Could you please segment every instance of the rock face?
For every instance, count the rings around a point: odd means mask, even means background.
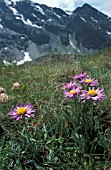
[[[78,8],[70,14],[58,8],[52,8],[47,6],[32,2],[31,0],[0,0],[0,58],[7,61],[18,61],[24,59],[24,54],[27,52],[31,59],[34,59],[47,54],[58,53],[85,54],[89,54],[97,51],[104,48],[111,46],[111,18],[105,15],[87,4],[85,4],[81,7]]]

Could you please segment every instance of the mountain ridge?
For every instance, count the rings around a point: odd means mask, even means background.
[[[0,1],[0,12],[1,10],[0,19],[0,58],[7,61],[12,61],[16,62],[24,59],[26,53],[30,60],[34,59],[47,54],[54,54],[58,53],[67,54],[91,54],[100,50],[111,46],[111,18],[94,8],[87,4],[85,4],[81,7],[79,7],[70,14],[59,8],[53,8],[42,4],[34,3],[29,0],[27,1],[23,0],[19,1],[5,0]]]

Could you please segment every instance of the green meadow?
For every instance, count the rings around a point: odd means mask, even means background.
[[[37,59],[33,62],[24,64],[19,66],[14,65],[8,66],[3,65],[2,60],[0,63],[0,87],[4,87],[5,92],[8,96],[8,101],[0,101],[0,169],[3,170],[111,170],[111,49],[107,49],[94,55],[89,56],[69,55],[58,55],[54,58],[48,57]],[[95,78],[99,83],[98,88],[104,89],[105,95],[106,96],[104,100],[100,100],[97,105],[90,101],[85,102],[69,99],[68,101],[64,96],[64,91],[62,88],[64,83],[72,81],[74,75],[78,74],[81,72],[87,72],[90,77]],[[36,110],[34,118],[30,117],[31,118],[25,117],[15,122],[8,113],[9,113],[11,109],[15,108],[17,104],[22,104],[24,103],[32,104]],[[20,82],[20,89],[12,89],[12,87],[15,82]]]

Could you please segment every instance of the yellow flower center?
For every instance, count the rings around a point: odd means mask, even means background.
[[[72,94],[72,95],[76,93],[76,90],[70,90],[70,94]]]
[[[27,109],[24,107],[20,107],[22,108],[18,108],[17,113],[19,115],[24,115],[26,113]]]
[[[91,83],[93,81],[90,79],[86,79],[86,83]]]
[[[97,94],[98,93],[94,90],[89,90],[88,93],[89,96],[96,96]]]

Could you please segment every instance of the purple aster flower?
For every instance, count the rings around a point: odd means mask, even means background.
[[[72,81],[69,83],[65,83],[62,88],[63,89],[70,89],[77,88],[77,87],[81,88],[82,87],[75,82],[76,81],[72,82]]]
[[[73,98],[77,97],[78,94],[80,94],[81,90],[78,86],[77,88],[74,88],[69,91],[64,91],[64,95],[66,98],[70,98],[75,99]]]
[[[92,101],[97,103],[100,99],[101,100],[105,99],[105,96],[104,89],[99,90],[99,88],[95,90],[94,87],[93,88],[88,90],[89,91],[85,90],[82,90],[81,99],[84,101],[91,99]]]
[[[75,81],[76,80],[80,80],[86,77],[88,77],[87,73],[85,72],[81,72],[80,74],[76,75],[73,77]]]
[[[80,83],[86,84],[92,86],[97,86],[98,84],[98,80],[96,80],[93,78],[86,78],[80,81]]]
[[[18,120],[23,118],[24,116],[27,117],[34,117],[34,114],[32,114],[36,112],[36,111],[33,107],[33,105],[31,104],[25,104],[27,103],[23,104],[20,106],[21,105],[16,105],[16,107],[8,113],[11,117],[13,119],[15,119],[15,121],[19,121]]]
[[[72,81],[69,83],[64,83],[63,87],[61,88],[64,89],[72,89],[73,87],[74,85],[75,87],[76,82],[72,82]]]

